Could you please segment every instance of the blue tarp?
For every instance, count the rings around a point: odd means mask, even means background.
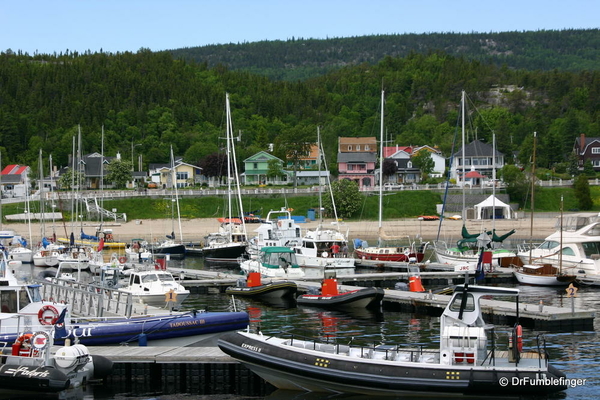
[[[82,229],[81,234],[81,236],[80,234],[82,240],[88,240],[99,241],[99,238],[97,236],[89,235],[85,234]]]

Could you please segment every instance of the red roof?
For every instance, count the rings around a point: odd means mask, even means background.
[[[29,167],[25,166],[21,166],[16,164],[10,164],[12,165],[8,165],[2,170],[1,175],[13,175],[11,174],[19,175],[23,174],[27,169]]]
[[[480,172],[474,171],[470,171],[464,176],[467,178],[484,178],[484,176],[479,173]]]

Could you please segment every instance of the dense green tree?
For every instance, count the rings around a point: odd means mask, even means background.
[[[530,182],[521,169],[513,165],[506,165],[499,171],[499,175],[506,185],[506,190],[512,202],[517,202],[520,207],[524,207],[527,201],[527,199],[530,193]]]
[[[72,190],[74,185],[77,186],[79,182],[84,182],[84,174],[80,171],[76,171],[73,174],[73,168],[68,167],[64,173],[60,175],[58,182],[59,189],[66,190]]]
[[[133,166],[129,160],[126,161],[118,158],[114,158],[106,167],[106,173],[105,182],[108,184],[113,184],[115,188],[122,189],[126,187],[127,182],[132,181],[132,176]]]
[[[421,171],[423,180],[427,180],[429,175],[432,173],[435,167],[435,163],[432,157],[430,152],[426,150],[421,150],[412,156],[411,159],[413,165]]]
[[[277,159],[272,159],[268,161],[267,175],[268,178],[273,180],[276,179],[280,179],[284,175],[283,168],[280,161]]]
[[[580,210],[591,210],[593,206],[593,201],[590,192],[588,178],[583,174],[577,176],[574,182],[574,193],[577,200],[578,204]]]
[[[335,216],[334,209],[334,202],[338,218],[348,218],[354,216],[359,211],[365,197],[360,193],[358,183],[347,179],[331,182],[331,196],[323,196],[323,206],[325,210],[325,214],[331,217]]]

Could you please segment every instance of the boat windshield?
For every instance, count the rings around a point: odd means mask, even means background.
[[[457,294],[454,298],[451,305],[450,306],[450,310],[455,312],[459,312],[460,310],[463,295],[461,294]],[[467,299],[466,304],[464,311],[473,311],[475,310],[475,306],[474,297],[472,294],[468,293],[467,295]]]
[[[142,278],[142,282],[146,283],[151,282],[158,281],[158,277],[154,274],[150,275],[144,275]]]
[[[8,290],[0,292],[0,298],[1,312],[6,313],[18,313],[20,309],[28,305],[30,301],[28,294],[25,289],[21,289],[17,291],[13,290]]]
[[[162,274],[157,274],[160,281],[174,281],[174,279],[172,275],[171,274],[161,273]]]
[[[600,257],[600,242],[583,242],[582,245],[585,254],[587,258],[596,258]]]
[[[560,243],[555,241],[545,241],[537,248],[540,249],[553,249],[558,246],[559,246]]]

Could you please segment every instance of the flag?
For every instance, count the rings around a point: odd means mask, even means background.
[[[99,242],[98,248],[97,251],[99,252],[103,250],[104,246],[104,238],[101,238]]]

